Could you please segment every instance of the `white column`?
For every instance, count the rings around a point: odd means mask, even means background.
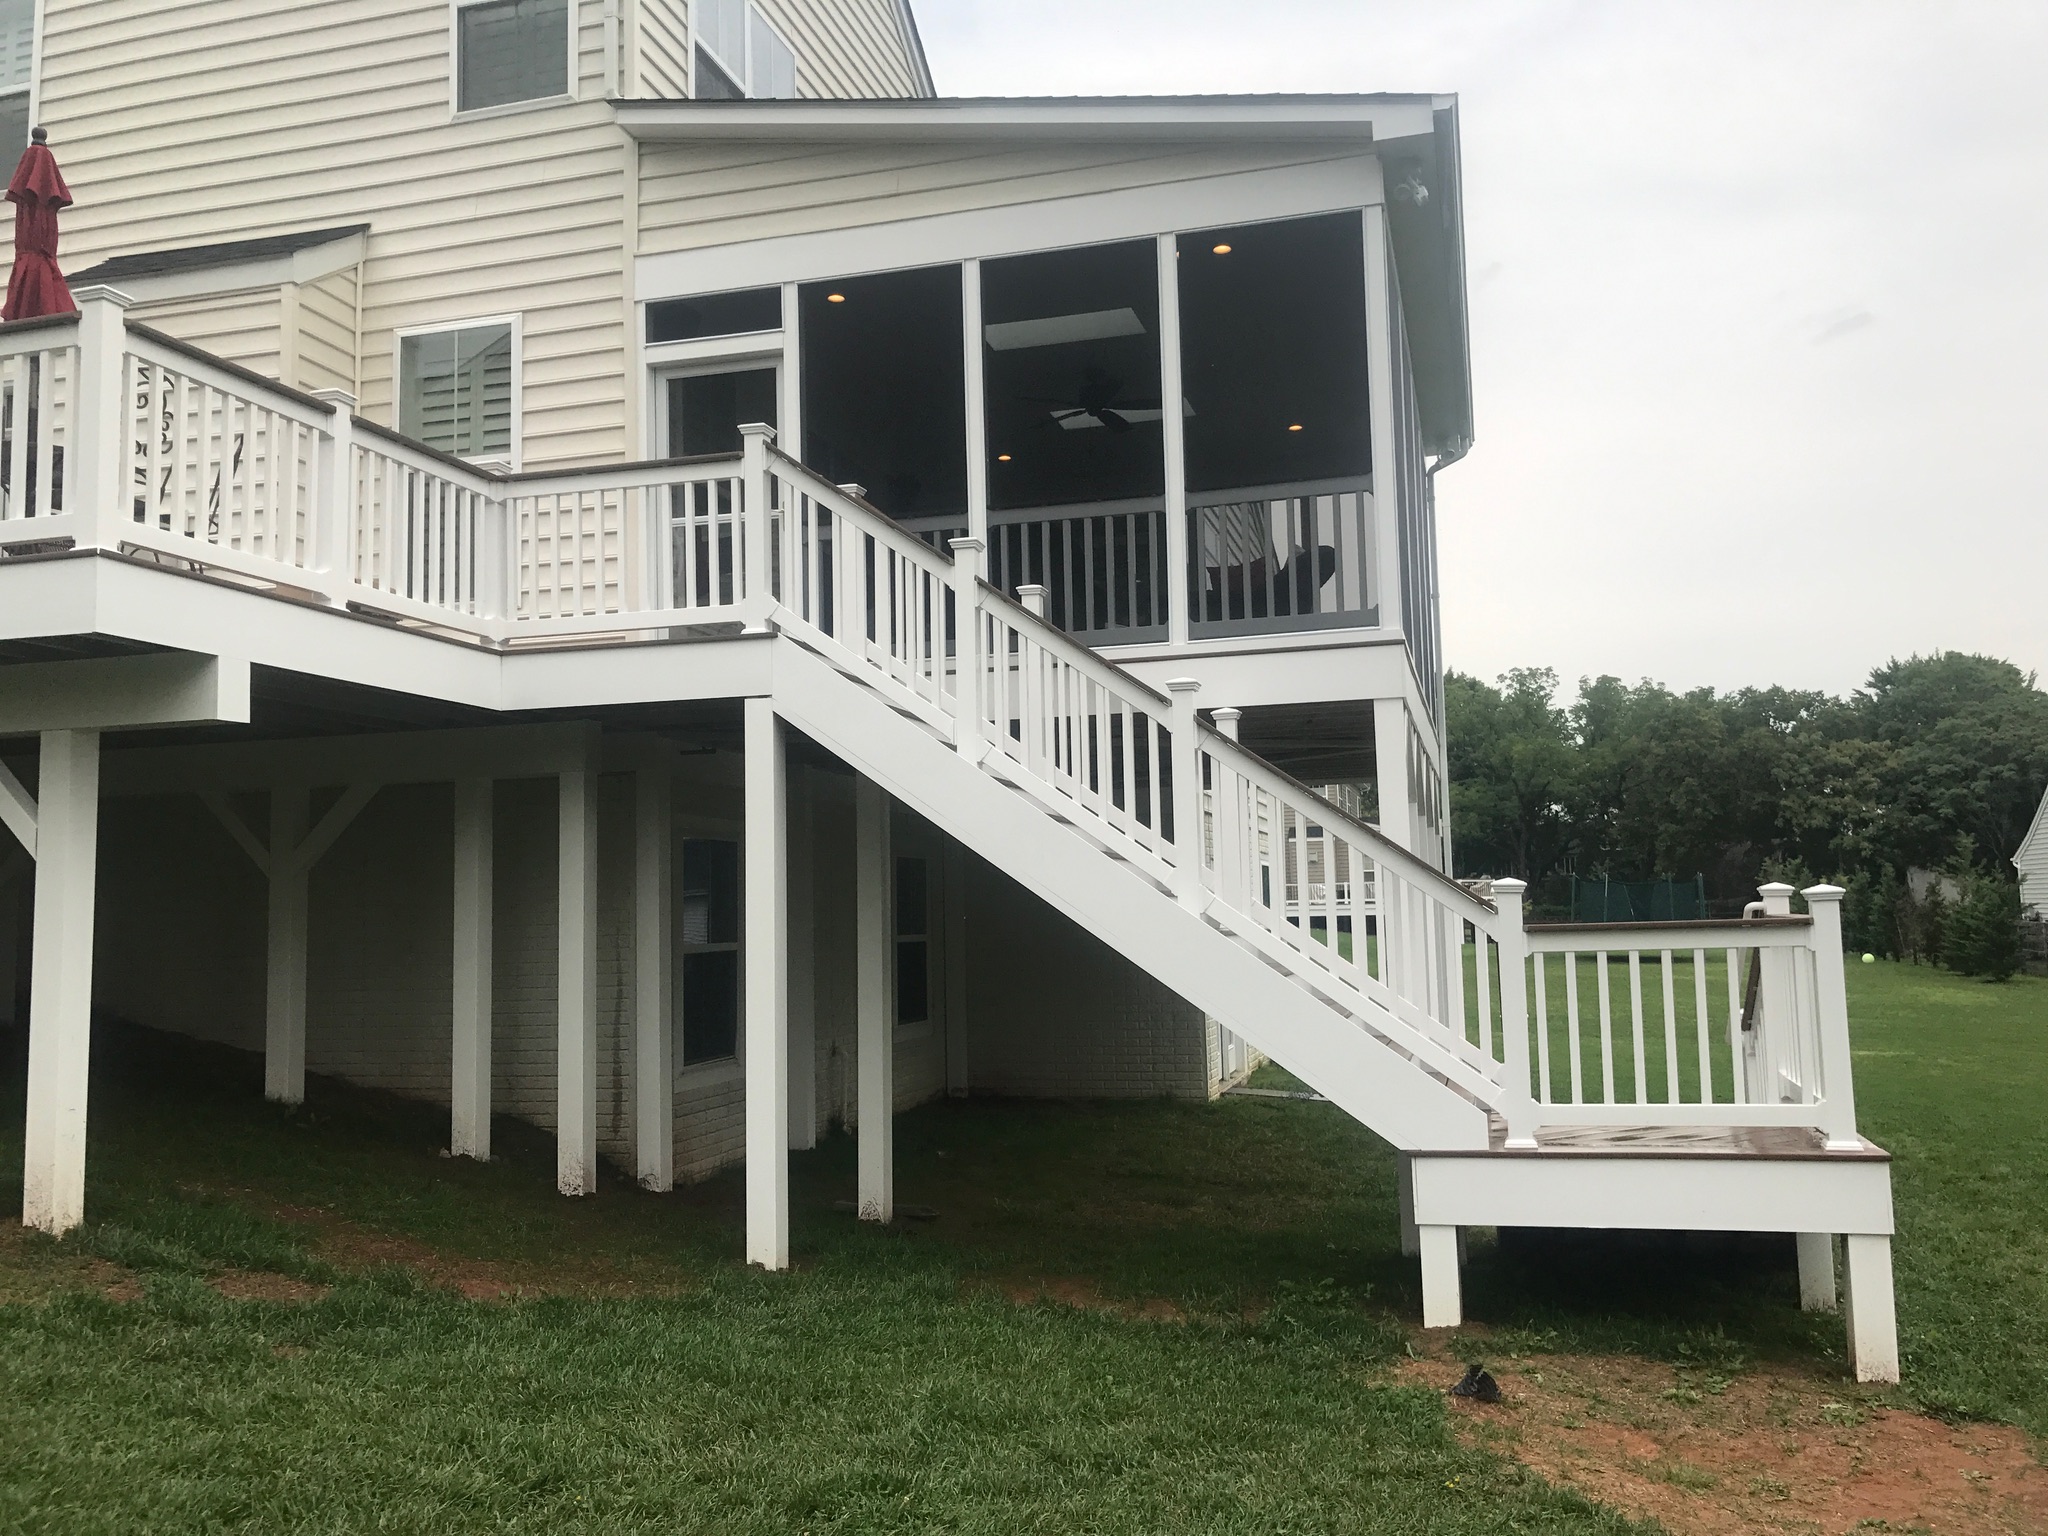
[[[1415,840],[1408,771],[1411,727],[1405,701],[1397,698],[1373,700],[1379,831],[1405,849],[1414,852]]]
[[[943,864],[944,957],[947,1090],[951,1097],[966,1097],[971,1089],[967,1037],[968,1015],[968,983],[967,850],[956,841],[948,839]]]
[[[1455,1226],[1427,1225],[1418,1228],[1423,1301],[1423,1326],[1427,1329],[1459,1327],[1462,1321],[1459,1229]]]
[[[1158,292],[1160,335],[1160,370],[1164,472],[1165,542],[1168,573],[1166,594],[1169,643],[1182,644],[1189,639],[1191,616],[1188,610],[1189,558],[1186,507],[1185,428],[1178,276],[1178,246],[1175,234],[1158,236]]]
[[[1373,475],[1373,525],[1378,541],[1372,557],[1379,600],[1380,625],[1389,633],[1404,632],[1405,614],[1399,532],[1400,487],[1395,464],[1393,329],[1395,296],[1389,280],[1387,225],[1384,207],[1369,206],[1363,210],[1370,434]]]
[[[1802,1310],[1832,1312],[1838,1305],[1834,1242],[1833,1235],[1825,1233],[1799,1233],[1796,1238]]]
[[[1851,1362],[1859,1382],[1896,1383],[1900,1378],[1890,1236],[1849,1234],[1844,1241],[1847,1330]]]
[[[985,554],[988,537],[988,448],[986,437],[985,388],[981,267],[979,260],[970,259],[961,264],[965,395],[965,415],[969,537],[982,542],[978,558]]]
[[[113,288],[99,285],[78,288],[73,296],[79,310],[77,370],[74,381],[76,443],[66,457],[66,511],[75,519],[73,533],[79,548],[98,546],[118,536],[119,523],[127,518],[123,503],[133,493],[125,482],[127,383],[125,375],[126,309],[135,301]]]
[[[786,847],[786,774],[781,729],[769,697],[745,700],[744,990],[746,1245],[748,1262],[773,1270],[787,1269],[789,1262],[789,1216]]]
[[[265,1095],[271,1101],[296,1105],[304,1101],[307,951],[310,867],[299,855],[308,830],[309,793],[305,788],[287,787],[271,791],[269,851],[268,940],[265,1051]]]
[[[453,902],[451,1146],[452,1155],[486,1161],[491,1157],[493,968],[494,950],[494,785],[489,779],[464,779],[454,785],[453,846]]]
[[[817,1145],[815,928],[814,785],[810,772],[799,766],[790,770],[787,793],[788,817],[788,878],[787,957],[789,1037],[789,1145],[792,1150],[811,1150]]]
[[[858,1210],[860,1219],[885,1223],[893,1220],[893,999],[891,986],[894,954],[893,892],[889,797],[879,785],[865,778],[856,780],[856,943]]]
[[[24,1147],[23,1224],[58,1236],[83,1221],[85,1137],[89,1075],[100,748],[98,731],[46,731],[41,738],[27,1104]]]
[[[634,1103],[636,1178],[643,1187],[657,1192],[673,1188],[674,1123],[673,938],[673,804],[671,771],[663,767],[639,771],[635,776]]]
[[[1397,1153],[1396,1171],[1397,1189],[1397,1211],[1400,1230],[1400,1252],[1405,1257],[1417,1257],[1420,1253],[1420,1240],[1414,1212],[1412,1154],[1401,1151]]]
[[[1814,959],[1814,986],[1823,1082],[1826,1147],[1831,1150],[1853,1150],[1863,1146],[1857,1124],[1844,963],[1841,905],[1845,889],[1829,884],[1819,884],[1802,890],[1812,922],[1809,939]]]
[[[596,815],[594,775],[580,770],[559,775],[558,831],[558,995],[557,1096],[558,1188],[563,1195],[582,1196],[596,1191],[596,937],[597,915]]]

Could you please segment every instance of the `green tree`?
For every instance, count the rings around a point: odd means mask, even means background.
[[[1564,809],[1574,760],[1564,713],[1554,705],[1557,675],[1543,669],[1518,669],[1501,677],[1497,688],[1455,671],[1445,679],[1454,844],[1460,870],[1472,874],[1510,875],[1536,884],[1562,867],[1573,840]]]
[[[2017,881],[1996,874],[1978,873],[1949,918],[1944,947],[1945,964],[1960,974],[1978,976],[1997,983],[2009,980],[2019,967],[2021,956],[2021,901]]]

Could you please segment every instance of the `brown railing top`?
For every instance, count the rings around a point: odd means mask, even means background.
[[[76,327],[80,317],[76,312],[65,314],[40,317],[0,323],[0,338],[30,332],[41,329],[52,329],[62,327]]]
[[[1765,927],[1810,926],[1813,920],[1809,915],[1765,916],[1750,918],[1707,918],[1603,923],[1593,922],[1525,923],[1525,932],[1555,932],[1619,933],[1666,930],[1674,928],[1740,931]]]
[[[127,332],[138,335],[165,349],[215,368],[260,389],[284,396],[312,411],[330,413],[335,409],[334,402],[321,399],[220,357],[141,322],[130,319],[126,323]]]
[[[487,469],[451,453],[414,439],[387,425],[356,415],[352,419],[357,429],[399,445],[450,467],[493,484],[506,485],[560,478],[580,473],[613,474],[672,468],[688,468],[721,463],[740,463],[744,456],[738,452],[555,467],[511,472]]]

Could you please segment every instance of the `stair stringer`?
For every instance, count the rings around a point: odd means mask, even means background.
[[[878,693],[785,636],[776,641],[771,688],[777,713],[1155,978],[1289,1069],[1399,1149],[1417,1151],[1483,1150],[1490,1144],[1488,1111],[1181,904],[1127,864],[1105,853],[889,705]]]

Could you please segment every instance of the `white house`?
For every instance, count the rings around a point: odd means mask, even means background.
[[[2043,801],[2027,833],[2012,857],[2020,889],[2022,909],[2042,917],[2048,917],[2048,794],[2044,794]]]
[[[86,1039],[93,1010],[263,1051],[270,1096],[296,1101],[309,1069],[449,1104],[452,1151],[486,1156],[494,1112],[554,1130],[564,1194],[591,1190],[601,1154],[652,1188],[744,1161],[750,1259],[787,1263],[787,1156],[835,1121],[859,1129],[862,1213],[890,1217],[890,1112],[940,1093],[1210,1095],[1263,1052],[1399,1146],[1431,1326],[1456,1323],[1461,1226],[1721,1227],[1798,1232],[1808,1304],[1831,1305],[1841,1235],[1858,1372],[1894,1376],[1888,1158],[1856,1132],[1835,891],[1766,888],[1764,918],[1614,930],[1524,928],[1513,881],[1483,901],[1449,879],[1433,477],[1471,446],[1457,99],[1432,95],[938,99],[901,0],[218,0],[46,0],[31,14],[29,96],[77,195],[64,238],[79,316],[0,327],[0,815],[32,858],[0,869],[0,963],[25,979],[31,1056],[25,1218],[54,1231],[82,1219]]]

